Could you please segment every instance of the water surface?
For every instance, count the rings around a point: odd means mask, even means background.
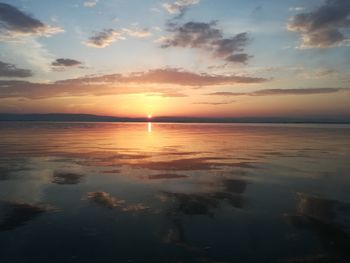
[[[215,124],[80,123],[79,123],[0,123],[0,263],[55,262],[182,262],[349,262],[350,256],[350,126],[340,125]]]

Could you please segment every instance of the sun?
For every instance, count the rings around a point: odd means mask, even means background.
[[[152,117],[152,115],[150,114],[148,114],[148,119],[151,119]]]

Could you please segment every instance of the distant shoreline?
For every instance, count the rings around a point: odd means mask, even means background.
[[[155,117],[151,119],[145,118],[136,118],[120,117],[84,114],[66,114],[54,113],[52,114],[0,114],[0,122],[97,122],[124,123],[129,122],[133,123],[140,122],[167,123],[249,123],[288,124],[350,124],[350,118],[325,118],[317,117],[313,118],[291,117],[256,117],[224,118],[202,117]]]

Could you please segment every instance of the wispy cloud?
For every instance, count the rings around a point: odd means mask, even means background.
[[[151,36],[152,34],[149,29],[143,28],[145,29],[140,29],[136,28],[136,29],[123,28],[122,30],[108,29],[106,29],[100,32],[96,32],[93,36],[89,37],[88,40],[83,42],[86,46],[96,48],[104,48],[110,45],[114,42],[120,40],[125,40],[127,35],[128,36],[138,38],[146,38]]]
[[[54,59],[54,55],[41,43],[36,39],[32,37],[26,37],[23,41],[13,42],[6,44],[6,52],[18,60],[23,61],[36,69],[45,73],[49,72],[51,69],[50,65]]]
[[[163,68],[161,69],[155,69],[146,71],[131,73],[127,75],[115,74],[87,77],[69,80],[61,81],[61,83],[101,83],[120,83],[165,84],[171,84],[183,86],[213,86],[217,85],[240,84],[265,83],[269,80],[265,78],[248,76],[234,75],[222,75],[216,74],[214,75],[206,73],[197,73],[175,68]]]
[[[343,44],[346,39],[348,39],[341,30],[350,27],[349,19],[350,11],[350,1],[346,0],[327,0],[322,6],[312,12],[298,14],[292,17],[287,25],[287,29],[301,34],[300,48],[327,48]]]
[[[87,8],[93,7],[100,1],[98,0],[88,0],[83,3],[84,7],[89,7]]]
[[[343,91],[347,91],[350,89],[342,88],[302,88],[298,89],[266,89],[250,92],[216,92],[207,94],[205,95],[218,96],[259,96],[280,95],[305,95],[324,94],[335,93]]]
[[[145,28],[146,29],[131,29],[123,28],[123,32],[124,32],[128,35],[132,37],[143,38],[144,38],[148,37],[152,35],[150,31],[149,30]]]
[[[178,18],[182,17],[185,13],[187,9],[189,6],[198,4],[201,1],[199,0],[177,0],[177,1],[170,3],[163,3],[163,7],[168,13],[172,14],[176,14]]]
[[[15,7],[9,4],[4,3],[0,3],[0,31],[1,35],[0,40],[10,40],[17,37],[22,36],[50,36],[57,33],[65,31],[61,28],[48,25],[45,24],[39,20],[29,15],[24,13]]]
[[[118,40],[122,40],[126,38],[122,37],[123,33],[115,30],[113,29],[106,29],[104,30],[96,33],[92,36],[88,38],[88,40],[83,42],[86,46],[96,48],[104,48],[108,46],[112,43]]]
[[[316,79],[327,78],[332,77],[339,76],[340,73],[333,69],[323,69],[322,68],[318,69],[304,70],[299,74],[303,77],[307,79]]]
[[[229,38],[225,38],[221,29],[217,28],[217,21],[213,21],[209,23],[197,22],[188,22],[182,25],[178,25],[177,23],[170,23],[169,26],[168,31],[172,33],[171,36],[163,39],[161,45],[162,48],[176,47],[187,48],[194,48],[204,50],[211,53],[213,57],[222,59],[230,63],[246,63],[251,56],[244,52],[244,49],[248,43],[249,39],[246,32],[238,34]]]
[[[218,86],[223,85],[260,83],[268,81],[268,79],[256,77],[229,75],[212,75],[204,73],[200,74],[192,72],[177,69],[168,68],[164,69],[157,69],[141,72],[131,73],[127,75],[115,74],[96,76],[88,76],[80,78],[63,80],[50,83],[36,83],[24,81],[0,81],[0,90],[1,88],[0,98],[21,97],[36,99],[65,96],[77,96],[92,95],[97,96],[123,94],[151,94],[166,97],[182,97],[187,96],[180,91],[185,87]],[[156,84],[162,84],[161,86]]]
[[[32,70],[17,68],[15,65],[0,61],[0,77],[17,77],[21,78],[30,77],[34,74],[30,71]]]
[[[210,105],[214,106],[225,105],[231,104],[237,101],[234,100],[229,100],[231,101],[227,101],[211,102],[195,102],[191,104],[202,105]]]
[[[306,8],[299,6],[295,6],[297,7],[291,7],[290,6],[289,11],[302,11]]]

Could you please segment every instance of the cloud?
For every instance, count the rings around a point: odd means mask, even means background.
[[[348,38],[340,31],[350,27],[350,22],[349,18],[350,12],[350,1],[346,0],[328,0],[320,7],[312,12],[298,14],[292,17],[287,25],[287,29],[290,31],[296,32],[301,34],[300,48],[327,48],[342,45]]]
[[[92,36],[86,41],[83,42],[86,46],[96,48],[104,48],[108,46],[112,43],[118,40],[122,40],[125,38],[121,35],[124,33],[115,30],[113,29],[106,29],[104,30],[96,33]]]
[[[250,57],[248,54],[244,53],[244,49],[248,42],[248,35],[246,32],[238,34],[229,38],[225,38],[221,29],[216,28],[217,22],[213,21],[209,23],[197,22],[188,22],[182,25],[179,25],[175,23],[170,23],[169,26],[168,31],[172,33],[172,36],[163,39],[161,46],[163,48],[176,47],[201,49],[210,52],[213,57],[222,59],[228,62],[242,63],[246,63]]]
[[[291,7],[290,6],[289,11],[301,11],[305,10],[305,8],[300,6],[296,6],[298,7]]]
[[[89,7],[87,8],[92,7],[93,7],[100,1],[98,0],[88,0],[83,3],[84,7]]]
[[[243,83],[262,83],[267,81],[267,79],[258,77],[243,76],[231,75],[214,75],[203,73],[195,73],[178,69],[172,68],[166,68],[164,69],[157,69],[139,73],[132,74],[123,78],[122,77],[123,81],[132,82],[150,83],[169,84],[173,84],[187,86],[207,86],[228,84]]]
[[[128,35],[132,37],[143,38],[144,38],[148,37],[152,35],[150,31],[147,29],[135,30],[124,28],[123,31]]]
[[[30,71],[32,70],[17,68],[15,65],[0,61],[0,77],[19,77],[21,78],[30,77],[34,74]]]
[[[337,70],[329,69],[324,69],[320,68],[322,69],[316,69],[305,71],[305,70],[299,74],[306,79],[320,79],[325,77],[329,77],[334,76],[332,77],[339,76],[339,72],[335,71]]]
[[[45,24],[39,20],[29,15],[24,13],[15,7],[11,5],[4,3],[0,3],[0,32],[3,36],[1,38],[2,40],[11,39],[15,37],[22,36],[50,36],[57,33],[65,31],[62,28],[50,26]]]
[[[170,98],[174,98],[189,97],[185,94],[180,92],[168,90],[169,91],[163,90],[162,89],[159,93],[155,92],[147,95],[150,96],[157,96]]]
[[[7,54],[7,56],[11,57],[17,61],[22,61],[31,66],[36,71],[40,72],[47,73],[51,70],[50,66],[51,62],[55,59],[55,56],[49,52],[45,46],[39,42],[36,38],[31,37],[27,37],[24,39],[20,39],[21,41],[12,42],[9,44],[3,46],[4,50]]]
[[[177,14],[177,18],[181,18],[185,13],[187,10],[189,6],[198,4],[201,1],[199,0],[178,0],[172,3],[163,3],[163,7],[168,13],[173,14]]]
[[[79,66],[79,68],[85,68],[81,65],[83,65],[83,63],[77,60],[65,58],[59,58],[57,59],[51,63],[52,69],[56,71],[62,71],[68,68],[77,67]]]
[[[170,89],[145,86],[134,86],[127,83],[123,84],[119,83],[111,84],[113,83],[106,84],[102,82],[100,83],[77,82],[73,84],[68,81],[65,83],[58,82],[50,83],[36,83],[25,81],[20,81],[16,80],[12,81],[8,80],[0,80],[0,98],[17,98],[42,99],[55,97],[80,96],[101,96],[114,95],[137,94],[158,94],[163,97],[184,97],[185,95],[177,91],[175,96],[174,91]]]
[[[224,105],[231,104],[235,102],[234,100],[232,100],[230,101],[213,102],[195,102],[192,104],[203,105],[214,105],[212,106]]]
[[[125,83],[148,84],[171,84],[183,86],[209,86],[235,84],[242,84],[263,83],[269,80],[265,78],[248,76],[230,75],[224,75],[201,73],[196,73],[175,68],[164,68],[162,69],[155,69],[147,71],[131,73],[127,75],[116,74],[97,76],[86,77],[61,81],[59,83],[74,84],[85,83],[91,84],[98,83],[102,83],[106,84],[111,83]]]
[[[51,83],[37,83],[25,81],[13,80],[0,80],[0,98],[23,97],[35,99],[64,96],[76,96],[93,95],[97,96],[123,94],[158,94],[164,97],[182,97],[187,96],[178,89],[182,87],[193,87],[214,86],[240,84],[262,83],[269,80],[263,78],[246,76],[226,75],[212,75],[203,73],[201,74],[177,69],[167,68],[165,69],[157,69],[141,72],[137,72],[126,75],[116,74],[96,76],[87,76],[79,78],[62,80]],[[174,85],[174,87],[163,87],[166,85]]]
[[[339,88],[303,88],[301,89],[266,89],[250,92],[245,92],[247,93],[242,92],[238,93],[234,92],[216,92],[207,94],[205,95],[220,96],[258,96],[279,95],[305,95],[324,94],[335,93],[347,90],[349,89]]]

